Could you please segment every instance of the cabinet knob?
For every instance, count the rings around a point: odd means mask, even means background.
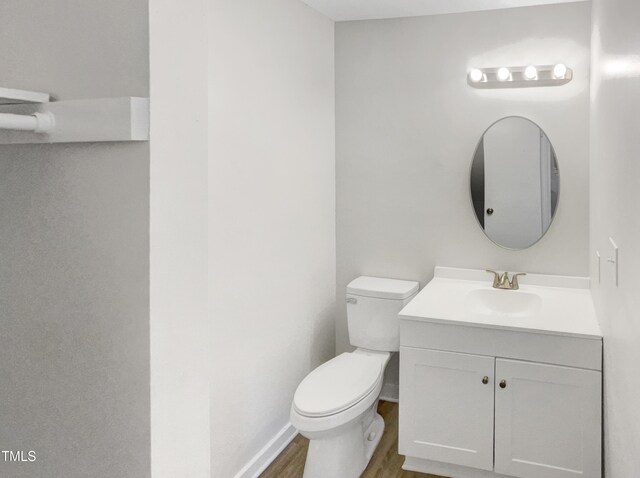
[[[484,384],[488,384],[489,380],[489,377],[488,376],[484,376],[482,379],[482,383]]]
[[[501,380],[499,384],[500,388],[504,389],[505,387],[506,389],[507,384],[506,380]]]
[[[492,215],[494,213],[494,209],[492,208],[488,208],[486,211],[486,212],[488,215]]]

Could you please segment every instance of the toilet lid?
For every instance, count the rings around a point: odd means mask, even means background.
[[[383,361],[378,357],[355,353],[343,353],[312,371],[299,385],[294,396],[294,408],[301,414],[307,416],[326,416],[335,414],[356,404],[369,394],[375,388],[383,373]]]

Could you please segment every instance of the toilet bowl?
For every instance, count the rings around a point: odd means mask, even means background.
[[[366,467],[384,431],[384,423],[382,417],[376,412],[378,400],[382,387],[385,368],[391,353],[358,349],[352,353],[344,353],[317,368],[303,380],[295,394],[291,411],[291,423],[301,434],[310,440],[305,467],[304,478],[345,478],[358,477]]]
[[[292,425],[304,436],[310,440],[304,471],[304,478],[357,478],[364,471],[384,432],[384,421],[377,411],[377,404],[383,383],[384,371],[392,352],[399,349],[399,326],[397,314],[418,291],[418,282],[368,277],[358,277],[347,286],[347,314],[351,344],[358,347],[354,352],[341,354],[312,371],[299,385],[294,396],[290,414]]]

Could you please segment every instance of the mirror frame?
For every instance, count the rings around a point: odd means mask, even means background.
[[[468,170],[468,196],[472,214],[479,228],[487,239],[497,246],[505,250],[518,252],[530,249],[539,243],[546,237],[553,226],[560,206],[560,198],[562,186],[558,157],[551,139],[545,130],[536,122],[531,119],[521,115],[509,115],[500,118],[494,121],[483,131],[478,140],[471,156],[471,160]],[[511,118],[519,118],[530,122],[537,126],[545,135],[549,141],[551,149],[556,165],[558,173],[558,197],[555,209],[552,213],[549,226],[539,238],[528,246],[523,248],[514,248],[503,245],[496,242],[487,234],[485,229],[482,225],[475,211],[475,206],[473,202],[473,198],[471,184],[471,175],[477,150],[483,140],[485,135],[493,126],[499,122]]]

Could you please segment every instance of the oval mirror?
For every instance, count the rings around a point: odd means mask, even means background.
[[[485,233],[494,243],[509,249],[522,249],[532,246],[544,235],[550,226],[556,211],[559,197],[559,172],[555,152],[545,132],[530,120],[520,117],[506,117],[496,122],[487,129],[478,143],[473,159],[470,176],[471,198],[478,223]]]

